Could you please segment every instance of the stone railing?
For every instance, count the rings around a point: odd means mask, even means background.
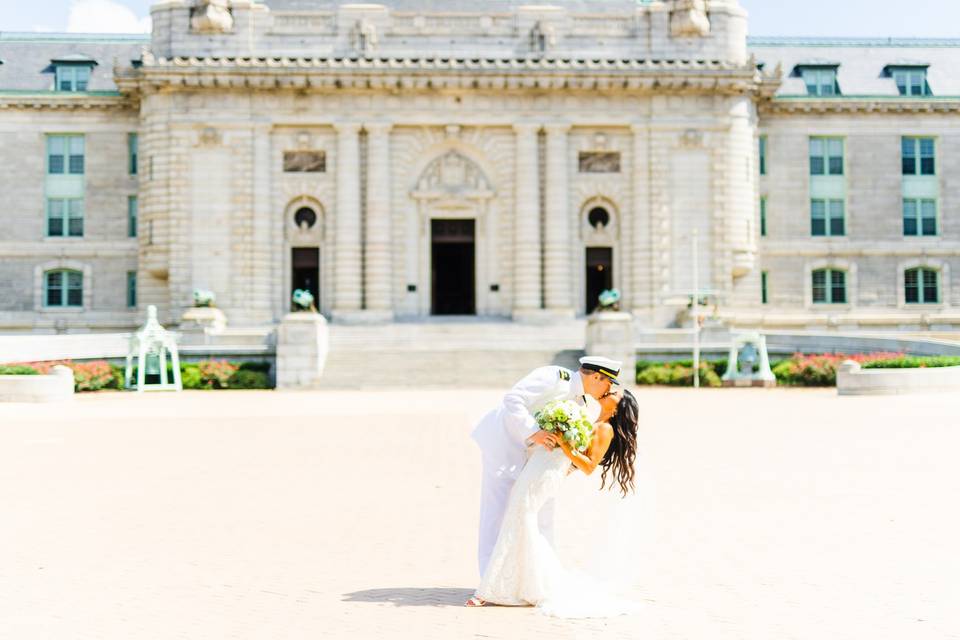
[[[841,365],[837,372],[837,389],[839,395],[886,395],[931,392],[960,391],[960,367],[894,368],[863,369],[859,363],[849,360]]]

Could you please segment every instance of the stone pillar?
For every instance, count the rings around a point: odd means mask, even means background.
[[[320,379],[323,373],[329,348],[329,337],[327,323],[321,314],[309,312],[292,312],[284,316],[277,330],[276,349],[276,385],[278,389],[303,387],[315,385]]]
[[[573,287],[571,280],[572,247],[570,234],[569,189],[567,172],[568,166],[568,154],[567,135],[570,127],[566,124],[552,124],[546,126],[546,210],[544,230],[544,293],[545,307],[553,314],[572,317],[574,313],[572,298]]]
[[[602,311],[589,314],[587,321],[585,348],[586,355],[595,356],[601,356],[621,361],[622,365],[620,379],[633,387],[636,382],[636,351],[633,318],[629,313],[624,312]]]
[[[362,293],[361,262],[361,237],[359,163],[359,125],[354,123],[340,123],[335,126],[337,131],[336,194],[336,209],[334,213],[334,271],[333,316],[348,315],[361,310]]]
[[[541,251],[539,199],[538,148],[538,125],[523,123],[514,125],[516,136],[516,166],[514,229],[514,296],[513,315],[516,320],[528,320],[541,315]]]
[[[391,125],[387,123],[373,123],[365,126],[367,133],[367,198],[365,234],[365,259],[364,284],[366,296],[366,307],[369,313],[383,320],[390,320],[392,316],[391,283],[392,270],[391,239],[390,182],[390,147],[389,140]]]
[[[628,301],[635,317],[643,324],[652,323],[651,311],[660,292],[655,290],[657,281],[654,276],[655,263],[651,223],[650,176],[649,151],[650,129],[644,124],[634,124],[631,128],[633,139],[633,160],[631,185],[632,189],[632,220],[631,236],[624,245],[631,247],[631,288]]]

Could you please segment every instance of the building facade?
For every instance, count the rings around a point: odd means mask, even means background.
[[[736,0],[491,2],[469,3],[402,0],[360,5],[318,0],[170,0],[154,5],[150,37],[0,34],[0,176],[0,331],[77,331],[125,329],[137,325],[147,304],[158,305],[163,322],[175,325],[193,302],[194,289],[211,290],[232,327],[273,326],[288,310],[296,288],[313,291],[320,311],[340,322],[377,322],[442,315],[477,315],[543,323],[590,312],[601,290],[616,287],[642,327],[668,327],[681,321],[696,280],[720,318],[736,326],[947,329],[960,322],[960,41],[747,39],[748,16]]]

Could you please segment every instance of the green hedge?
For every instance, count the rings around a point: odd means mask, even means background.
[[[184,389],[265,389],[272,388],[269,380],[270,362],[232,362],[224,360],[206,360],[195,363],[180,363],[181,377]],[[28,375],[47,374],[54,365],[61,364],[70,368],[74,373],[75,390],[79,392],[124,388],[125,367],[101,360],[88,362],[54,361],[22,363],[0,367],[0,374]],[[168,381],[173,379],[172,363],[167,363]],[[159,375],[148,376],[148,381],[159,382]],[[138,369],[134,367],[132,375],[135,381]]]
[[[906,356],[901,353],[877,352],[868,354],[845,354],[835,353],[813,354],[794,354],[791,358],[771,363],[771,369],[779,385],[788,386],[821,387],[836,386],[836,370],[844,360],[853,360],[859,362],[863,368],[910,368],[960,366],[960,356]],[[637,361],[637,383],[643,385],[692,386],[692,360],[662,361]],[[720,378],[726,369],[727,359],[701,361],[701,383],[705,386],[721,386]]]
[[[880,360],[866,363],[862,365],[864,369],[877,368],[933,368],[937,367],[960,366],[960,356],[906,356],[887,360]]]

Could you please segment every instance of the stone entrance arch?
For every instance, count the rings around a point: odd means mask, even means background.
[[[582,242],[581,292],[579,305],[589,314],[596,305],[596,299],[601,290],[609,288],[621,288],[623,259],[618,249],[620,233],[620,217],[619,210],[612,200],[603,196],[594,196],[585,201],[580,208],[579,221],[579,229]]]
[[[420,315],[490,314],[489,293],[491,273],[490,262],[495,233],[490,204],[495,194],[485,173],[476,162],[457,149],[449,149],[429,162],[420,174],[410,195],[416,203],[419,240],[417,244],[418,279],[418,311]]]
[[[315,297],[315,305],[320,312],[325,312],[330,308],[332,288],[331,267],[332,252],[327,250],[326,241],[330,234],[327,229],[328,217],[321,202],[315,198],[308,196],[300,196],[290,201],[284,209],[284,256],[282,300],[281,308],[286,312],[291,308],[291,295],[294,289],[298,288],[311,290]]]

